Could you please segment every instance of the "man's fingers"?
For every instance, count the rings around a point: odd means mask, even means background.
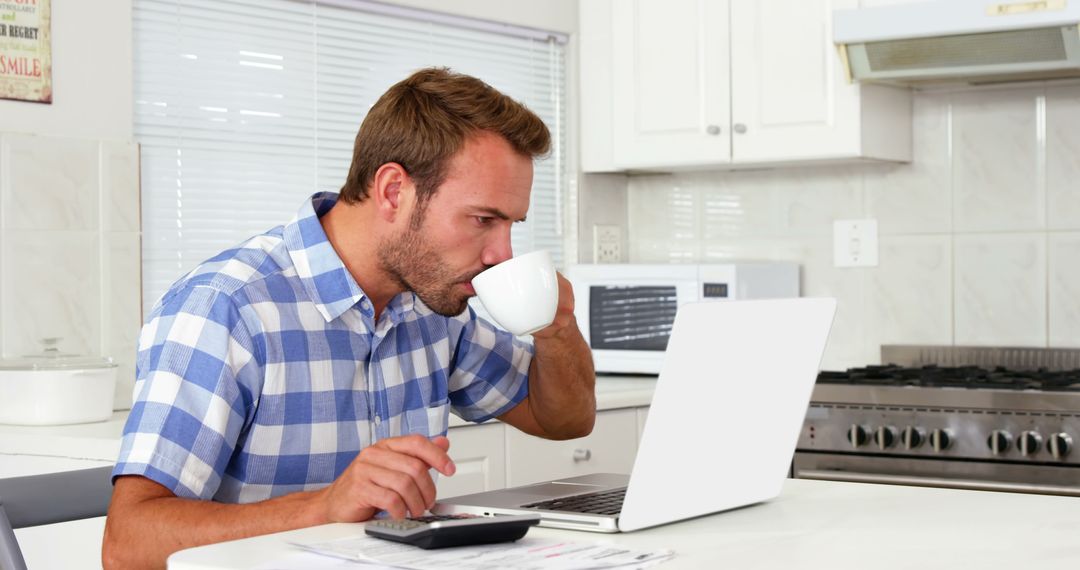
[[[421,460],[409,455],[377,447],[373,447],[365,451],[366,455],[366,461],[370,464],[404,474],[412,478],[422,496],[425,508],[430,508],[434,503],[436,495],[436,489],[429,471],[429,466]]]
[[[381,445],[391,450],[418,458],[445,475],[450,476],[455,473],[456,467],[447,452],[450,442],[446,441],[446,449],[425,437],[418,435],[411,435],[383,440],[376,445]]]
[[[370,479],[377,489],[382,490],[375,495],[376,501],[387,503],[374,505],[388,511],[395,518],[406,518],[405,509],[413,516],[422,516],[427,509],[427,505],[416,483],[410,475],[395,470],[373,465],[370,471]]]

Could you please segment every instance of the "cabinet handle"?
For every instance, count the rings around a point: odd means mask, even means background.
[[[721,132],[721,128],[717,125],[708,125],[706,128],[706,133],[710,135],[719,135]]]
[[[575,449],[573,452],[573,459],[574,463],[591,460],[591,450],[587,449]]]
[[[743,134],[747,132],[747,128],[745,124],[738,123],[734,125],[733,130],[738,134]]]

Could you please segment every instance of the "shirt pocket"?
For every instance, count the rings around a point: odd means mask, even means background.
[[[448,427],[448,416],[450,409],[450,403],[448,399],[441,402],[435,403],[423,408],[410,410],[405,413],[406,425],[406,434],[421,434],[430,438],[435,436],[446,435]]]

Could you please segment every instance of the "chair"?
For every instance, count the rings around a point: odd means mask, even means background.
[[[26,563],[14,533],[15,529],[104,516],[107,512],[112,492],[111,475],[112,465],[88,469],[0,479],[0,570],[26,570]]]

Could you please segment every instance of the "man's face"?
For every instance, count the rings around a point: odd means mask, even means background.
[[[380,244],[378,254],[383,270],[403,287],[416,293],[425,304],[438,314],[451,317],[465,311],[468,298],[476,294],[469,282],[480,272],[511,257],[510,233],[513,222],[524,220],[529,204],[533,170],[531,158],[519,154],[501,137],[486,132],[469,139],[461,150],[451,160],[445,181],[430,199],[418,219],[414,202],[411,216],[399,222],[403,227],[397,234]]]

